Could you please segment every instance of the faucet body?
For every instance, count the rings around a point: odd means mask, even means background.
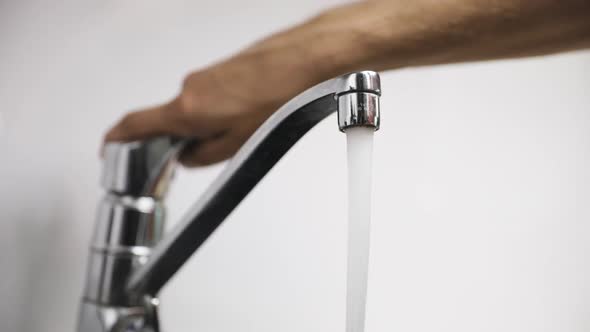
[[[98,208],[96,225],[90,248],[86,284],[79,314],[78,332],[104,332],[159,331],[157,312],[159,291],[174,274],[206,240],[259,181],[302,136],[317,123],[334,112],[338,112],[339,129],[343,131],[350,127],[361,126],[379,128],[379,98],[381,94],[379,75],[375,72],[363,71],[348,74],[319,84],[298,95],[273,114],[249,139],[229,162],[225,169],[168,234],[163,234],[165,215],[164,198],[173,173],[177,156],[187,144],[199,144],[193,140],[170,137],[160,137],[145,141],[106,144],[105,151],[102,185],[106,192]]]

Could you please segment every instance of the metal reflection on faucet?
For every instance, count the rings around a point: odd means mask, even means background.
[[[351,127],[364,126],[379,129],[380,120],[379,99],[381,93],[379,75],[371,70],[348,74],[316,85],[289,101],[260,126],[229,162],[225,169],[168,234],[163,236],[165,209],[162,201],[171,178],[177,156],[186,145],[196,143],[188,139],[161,137],[142,142],[114,143],[106,145],[102,184],[107,193],[99,207],[94,238],[90,251],[86,286],[80,312],[78,332],[159,331],[157,319],[157,296],[158,292],[278,161],[306,132],[331,113],[338,112],[339,129],[343,131]]]

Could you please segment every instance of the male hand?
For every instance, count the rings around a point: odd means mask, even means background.
[[[268,103],[251,94],[257,89],[251,86],[257,84],[256,77],[236,76],[226,79],[213,69],[192,73],[187,77],[178,96],[168,103],[127,114],[106,134],[105,141],[127,141],[162,135],[171,135],[196,138],[201,142],[191,150],[185,152],[181,158],[181,162],[188,166],[207,165],[229,158],[255,130],[274,110],[276,105]]]
[[[357,2],[330,10],[303,24],[265,39],[224,62],[191,74],[186,78],[179,95],[167,104],[128,114],[107,133],[105,141],[129,141],[161,135],[172,135],[196,138],[201,142],[181,157],[181,161],[188,166],[206,165],[223,160],[233,155],[262,122],[280,106],[300,92],[318,82],[347,72],[361,69],[382,70],[413,66],[538,55],[590,47],[590,0],[532,1],[500,0],[496,1],[474,0],[441,1],[417,0],[412,2],[402,1],[375,1]]]

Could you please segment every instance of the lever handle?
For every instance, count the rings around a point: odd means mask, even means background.
[[[104,163],[101,183],[106,190],[122,196],[162,198],[166,192],[173,173],[175,163],[180,153],[187,144],[195,144],[194,140],[163,136],[144,141],[124,142],[115,142],[106,144],[104,152]]]

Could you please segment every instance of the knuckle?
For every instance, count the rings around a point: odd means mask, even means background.
[[[123,131],[128,131],[133,129],[133,113],[128,113],[121,119],[118,126]]]
[[[195,109],[197,106],[196,100],[197,98],[191,93],[184,89],[180,94],[178,99],[179,103],[179,107],[178,110],[182,116],[187,116],[191,114]]]
[[[183,79],[182,84],[181,86],[183,90],[189,89],[190,86],[192,81],[193,81],[194,75],[195,74],[189,74]]]

